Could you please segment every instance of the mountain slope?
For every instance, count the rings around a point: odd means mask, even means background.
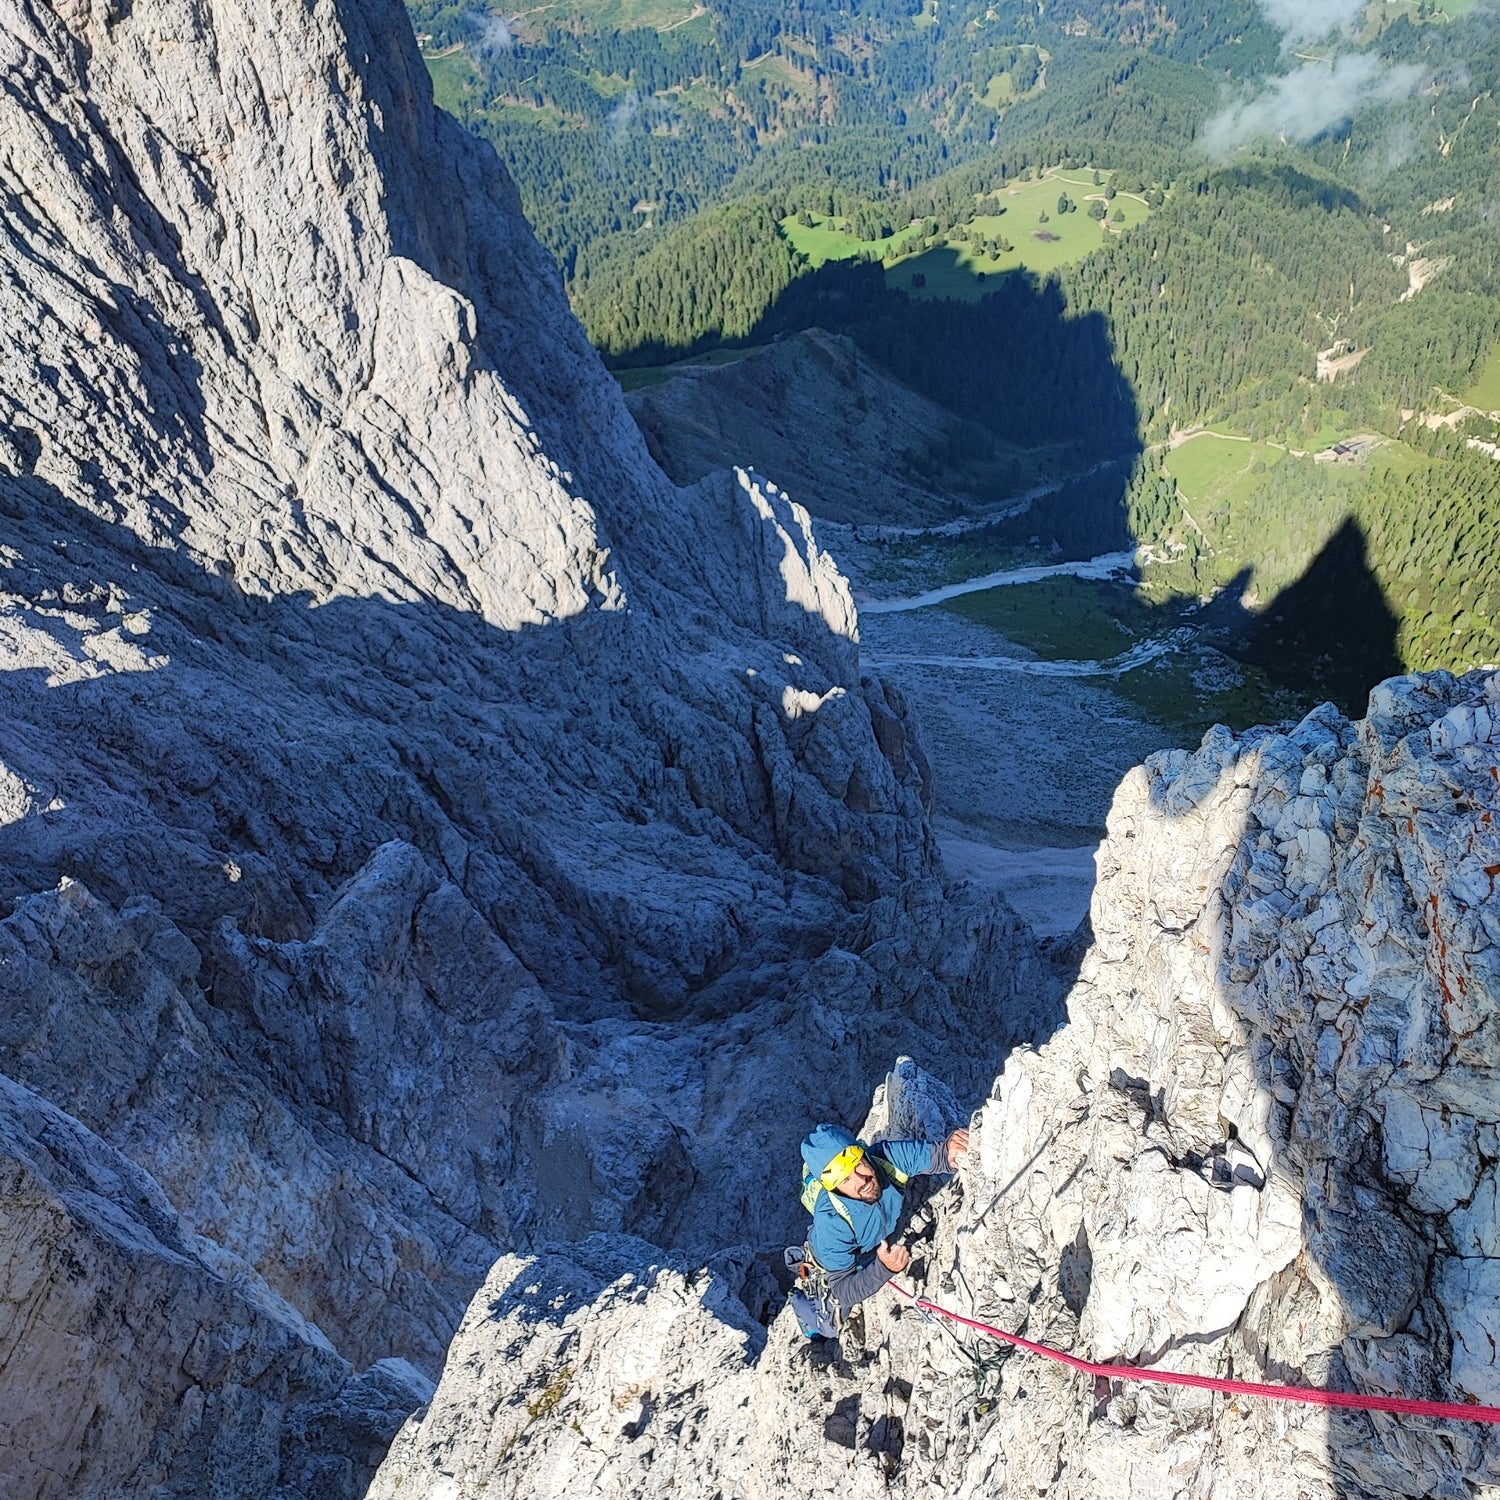
[[[49,9],[0,0],[0,328],[0,636],[0,893],[23,904],[8,928],[0,1068],[149,1174],[228,1279],[258,1279],[359,1368],[396,1356],[434,1373],[467,1298],[496,1254],[548,1236],[635,1232],[703,1253],[721,1236],[721,1212],[691,1191],[712,1176],[758,1244],[783,1234],[788,1210],[760,1193],[761,1159],[793,1146],[800,1112],[848,1109],[877,1058],[921,1044],[963,1071],[975,1014],[1047,1009],[1052,984],[1024,930],[1000,903],[945,900],[925,812],[927,765],[901,697],[861,673],[849,589],[785,493],[746,473],[679,491],[663,477],[579,328],[493,154],[440,114],[399,4],[80,3]],[[102,1404],[77,1442],[54,1422],[74,1383],[106,1365],[130,1384],[125,1334],[77,1352],[0,1466],[16,1493],[126,1494],[155,1481],[192,1490],[191,1444],[212,1444],[221,1366],[200,1382],[209,1415],[154,1432],[155,1470],[87,1466],[120,1415]],[[333,1466],[329,1494],[356,1493],[371,1452],[368,1430]],[[0,1389],[31,1379],[25,1316],[9,1330]],[[299,1491],[292,1436],[262,1488]],[[53,1334],[70,1339],[98,1314],[79,1301]],[[22,1265],[25,1243],[0,1234],[0,1268]],[[332,1423],[342,1375],[319,1388]]]

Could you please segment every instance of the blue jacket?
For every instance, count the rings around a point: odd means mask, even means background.
[[[904,1206],[903,1191],[872,1163],[885,1185],[878,1203],[868,1203],[839,1195],[837,1209],[829,1192],[818,1193],[808,1239],[809,1249],[828,1275],[830,1287],[846,1313],[892,1276],[874,1255],[876,1248],[896,1231]],[[949,1172],[945,1142],[883,1141],[870,1148],[908,1176]],[[840,1152],[855,1142],[855,1137],[837,1125],[818,1125],[801,1145],[804,1165],[815,1179]]]

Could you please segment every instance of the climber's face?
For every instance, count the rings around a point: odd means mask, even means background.
[[[836,1190],[840,1194],[869,1203],[876,1203],[881,1195],[881,1187],[877,1174],[867,1159],[861,1159]]]

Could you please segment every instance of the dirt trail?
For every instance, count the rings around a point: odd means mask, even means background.
[[[1067,576],[1101,580],[1121,580],[1129,576],[1135,564],[1136,552],[1131,549],[1101,555],[1090,559],[1054,564],[1036,565],[994,572],[904,598],[857,601],[861,615],[896,613],[925,608],[969,593],[986,591],[993,588],[1033,583],[1052,577]]]

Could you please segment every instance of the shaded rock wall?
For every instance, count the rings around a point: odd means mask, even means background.
[[[26,1380],[7,1379],[0,1463],[9,1493],[54,1497],[82,1495],[284,1497],[359,1494],[407,1410],[432,1389],[409,1365],[388,1360],[357,1377],[320,1334],[223,1249],[192,1235],[147,1173],[35,1093],[0,1077],[0,1214],[6,1227],[0,1242],[0,1369],[24,1364]]]
[[[626,398],[654,456],[668,474],[683,484],[702,479],[723,465],[725,453],[741,455],[798,493],[816,497],[818,519],[841,523],[931,524],[951,520],[962,507],[954,494],[990,498],[1015,491],[1006,453],[991,435],[902,384],[863,356],[850,338],[812,328],[725,364],[681,364],[668,380],[631,391]]]
[[[1157,754],[1120,785],[1100,858],[1091,944],[1068,1002],[1068,1022],[1045,1046],[1014,1051],[979,1114],[971,1163],[935,1200],[936,1235],[918,1238],[927,1292],[955,1310],[1092,1358],[1247,1379],[1494,1405],[1500,1395],[1490,1330],[1499,1253],[1494,1231],[1495,1021],[1500,1012],[1500,673],[1438,674],[1383,683],[1358,724],[1324,707],[1289,731],[1211,732],[1198,751]],[[1500,1481],[1500,1442],[1491,1426],[1361,1414],[1087,1377],[915,1316],[889,1294],[866,1303],[868,1357],[812,1371],[788,1314],[707,1392],[688,1370],[662,1365],[652,1392],[657,1410],[695,1413],[682,1430],[613,1428],[597,1453],[539,1462],[558,1426],[591,1421],[627,1386],[619,1358],[584,1351],[583,1333],[613,1307],[619,1281],[567,1315],[580,1338],[555,1409],[532,1412],[516,1455],[494,1469],[504,1493],[560,1493],[607,1454],[608,1493],[1014,1495],[1483,1497]],[[494,1333],[472,1314],[425,1421],[408,1427],[388,1472],[448,1476],[455,1498],[481,1492],[422,1435],[440,1424],[478,1440],[463,1359]],[[510,1309],[506,1333],[533,1361],[561,1348],[550,1331]],[[552,1272],[539,1264],[528,1271],[544,1301]],[[503,1388],[532,1390],[525,1363]],[[667,1274],[636,1263],[629,1285]]]

